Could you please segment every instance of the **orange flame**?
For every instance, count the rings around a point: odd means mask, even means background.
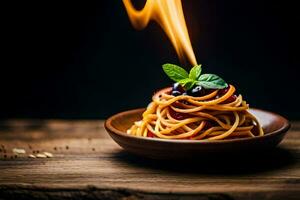
[[[145,28],[151,19],[157,22],[161,26],[168,36],[172,43],[175,48],[178,55],[181,60],[185,60],[184,59],[186,55],[192,65],[197,65],[197,63],[191,43],[187,29],[183,12],[181,0],[147,0],[146,4],[142,10],[136,10],[132,4],[131,0],[123,0],[126,9],[130,20],[133,25],[137,29],[141,29]]]

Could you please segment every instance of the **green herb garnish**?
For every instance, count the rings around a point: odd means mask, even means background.
[[[228,85],[223,79],[218,76],[214,74],[203,74],[201,75],[202,70],[201,65],[197,65],[192,68],[189,73],[186,70],[179,66],[172,64],[164,64],[163,67],[164,72],[168,75],[169,78],[185,87],[186,90],[190,90],[195,85],[199,85],[206,89],[222,89],[227,87]]]

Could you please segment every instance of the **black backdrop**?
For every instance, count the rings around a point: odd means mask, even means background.
[[[142,31],[134,30],[129,21],[121,0],[98,1],[92,2],[84,1],[76,2],[64,2],[13,3],[1,7],[5,12],[1,22],[2,44],[0,91],[0,118],[104,118],[119,111],[144,106],[148,103],[154,91],[171,83],[162,72],[161,65],[167,62],[178,63],[178,59],[172,46],[163,31],[154,23]],[[250,1],[230,0],[183,0],[184,11],[192,43],[199,63],[203,63],[204,72],[216,73],[229,82],[235,85],[252,106],[270,110],[282,114],[291,119],[300,119],[300,110],[297,97],[299,90],[299,71],[298,40],[299,12],[296,5],[289,1],[270,1],[254,0]],[[139,1],[140,8],[143,1]]]

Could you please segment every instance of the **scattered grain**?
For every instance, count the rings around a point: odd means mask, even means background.
[[[13,148],[12,152],[13,150],[13,153],[18,154],[24,154],[27,152],[23,149],[19,148]]]
[[[48,152],[44,152],[43,154],[47,156],[45,157],[52,158],[53,156],[53,154]]]
[[[37,156],[35,157],[40,158],[46,158],[48,157],[44,154],[39,154],[41,153],[35,155]]]
[[[32,154],[28,155],[29,158],[36,158],[36,156]]]

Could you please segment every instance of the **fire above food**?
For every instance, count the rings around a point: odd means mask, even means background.
[[[153,20],[159,24],[168,36],[172,43],[179,57],[183,61],[186,57],[192,65],[197,65],[197,61],[191,44],[183,12],[181,0],[148,0],[142,10],[138,11],[134,8],[130,0],[123,0],[126,9],[130,20],[133,26],[137,29],[142,29],[146,27],[150,20]]]

